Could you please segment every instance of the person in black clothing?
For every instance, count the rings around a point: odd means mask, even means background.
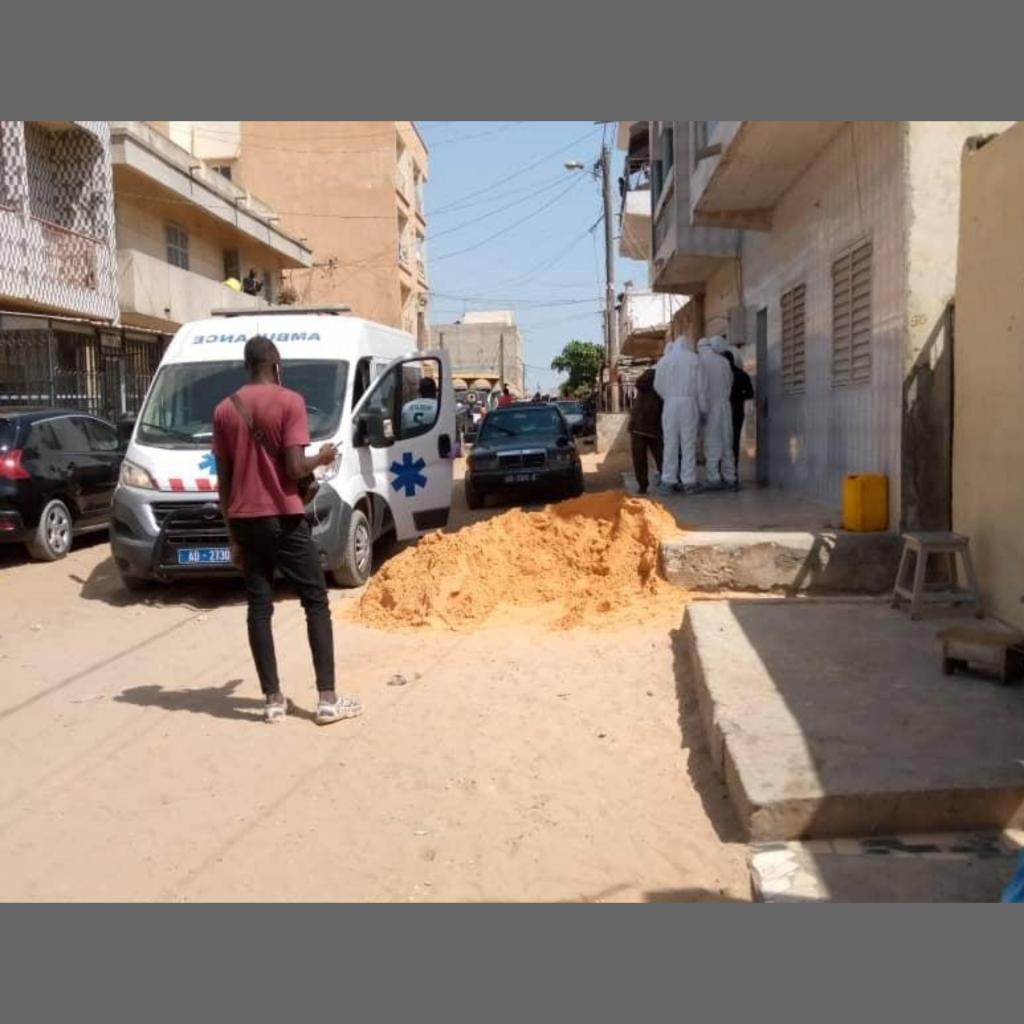
[[[729,361],[733,374],[733,383],[729,398],[731,407],[733,432],[732,439],[734,457],[738,476],[740,436],[745,416],[745,402],[754,398],[754,391],[750,377],[741,367],[736,366],[735,357],[732,351],[726,350],[721,354]]]
[[[263,282],[258,279],[254,268],[250,268],[249,272],[243,282],[243,289],[246,294],[253,295],[258,295],[262,290],[263,286]]]
[[[662,401],[654,389],[655,369],[649,368],[636,381],[636,396],[630,412],[629,425],[634,470],[640,494],[647,494],[649,483],[648,453],[652,454],[660,475],[662,468],[663,449],[662,418]]]

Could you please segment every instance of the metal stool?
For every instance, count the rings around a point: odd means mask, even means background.
[[[904,544],[890,605],[897,609],[902,599],[908,601],[911,619],[920,619],[923,604],[973,606],[976,618],[983,618],[980,595],[969,550],[969,538],[950,532],[922,532],[903,534]],[[946,580],[938,584],[926,584],[926,570],[931,556],[944,557],[947,567]],[[913,580],[909,587],[905,583],[911,552],[915,557]],[[960,587],[957,560],[959,555],[966,587]]]

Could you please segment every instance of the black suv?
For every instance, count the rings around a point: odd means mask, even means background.
[[[556,406],[536,403],[523,403],[496,408],[488,413],[481,426],[473,452],[468,458],[465,485],[466,503],[472,509],[482,507],[488,493],[504,490],[542,490],[575,497],[583,494],[584,480],[580,457],[565,418]]]
[[[73,410],[0,408],[0,542],[22,542],[34,559],[55,560],[67,555],[75,534],[102,529],[108,525],[112,495],[118,479],[124,448],[114,426],[104,420]]]

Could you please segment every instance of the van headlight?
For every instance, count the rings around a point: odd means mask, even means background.
[[[119,481],[121,485],[138,488],[155,490],[159,489],[152,475],[146,470],[130,461],[124,460],[121,465]]]
[[[573,460],[573,455],[571,451],[567,450],[558,450],[550,454],[550,461],[552,465],[559,466],[565,466],[570,464]]]

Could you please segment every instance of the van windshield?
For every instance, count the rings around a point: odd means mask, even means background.
[[[212,440],[212,417],[216,405],[246,383],[247,377],[242,362],[233,361],[168,364],[160,368],[139,420],[137,439],[141,444],[172,448],[207,448]],[[282,364],[282,382],[284,386],[301,394],[306,401],[311,441],[329,440],[336,432],[341,418],[347,381],[348,365],[345,361],[319,360],[293,360]]]

